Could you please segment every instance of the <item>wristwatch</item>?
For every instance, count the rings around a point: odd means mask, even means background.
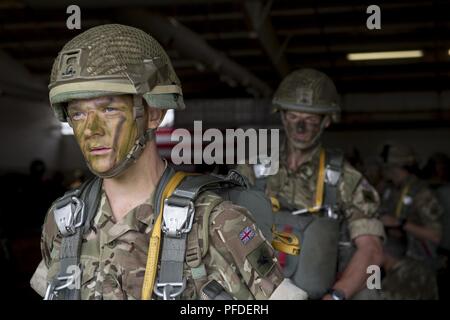
[[[331,296],[333,300],[346,300],[345,293],[343,291],[336,289],[329,289],[328,292]]]

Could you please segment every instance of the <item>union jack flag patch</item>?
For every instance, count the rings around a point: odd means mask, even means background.
[[[248,243],[255,235],[255,232],[251,227],[247,226],[240,232],[239,236],[241,241],[244,245]]]

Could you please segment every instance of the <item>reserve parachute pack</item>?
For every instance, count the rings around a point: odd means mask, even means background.
[[[343,154],[338,150],[322,150],[320,155],[319,174],[317,181],[315,205],[311,208],[296,208],[282,198],[271,197],[274,214],[273,238],[272,245],[279,253],[280,264],[283,266],[284,276],[291,279],[297,286],[308,293],[309,299],[319,299],[323,297],[335,282],[338,269],[338,258],[344,255],[349,255],[346,248],[342,249],[340,246],[345,235],[340,217],[337,203],[338,199],[338,184],[342,174]],[[260,190],[265,190],[267,176],[262,175],[256,178],[255,186]],[[349,240],[346,245],[350,245]]]
[[[272,226],[273,222],[272,205],[261,191],[250,189],[244,177],[232,169],[227,176],[190,174],[176,171],[169,165],[160,180],[155,191],[155,211],[158,215],[150,239],[148,257],[142,292],[142,300],[150,300],[153,292],[160,298],[168,300],[179,298],[187,285],[183,273],[184,261],[190,267],[196,287],[198,282],[202,284],[201,295],[203,299],[223,300],[232,298],[215,280],[205,284],[206,270],[200,259],[207,253],[200,250],[197,230],[192,230],[195,211],[194,202],[202,191],[211,191],[219,196],[218,200],[211,204],[203,218],[203,225],[207,233],[208,217],[213,208],[223,201],[230,200],[235,204],[247,208],[252,214],[259,228],[268,241],[272,240]],[[95,177],[85,182],[80,188],[68,192],[54,203],[53,210],[55,221],[63,238],[60,253],[61,269],[55,278],[49,282],[44,300],[80,300],[80,287],[77,283],[82,275],[72,272],[76,266],[82,273],[80,261],[82,237],[91,227],[100,202],[102,179]],[[162,242],[161,259],[159,255],[161,238]],[[204,243],[203,247],[206,251],[208,246]],[[208,241],[208,237],[204,237],[203,241]],[[158,262],[160,267],[158,272]]]

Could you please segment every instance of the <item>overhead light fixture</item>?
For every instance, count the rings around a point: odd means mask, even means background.
[[[448,51],[448,55],[450,56],[450,48]]]
[[[355,53],[351,53],[347,54],[347,59],[351,61],[375,60],[392,59],[418,58],[423,57],[423,50],[408,50],[406,51],[395,51],[377,52]]]

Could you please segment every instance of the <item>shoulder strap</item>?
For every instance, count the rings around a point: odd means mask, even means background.
[[[342,175],[344,156],[342,151],[333,149],[327,150],[326,151],[325,183],[324,188],[324,196],[323,205],[326,206],[333,207],[337,205],[338,184]]]
[[[181,182],[174,192],[172,196],[188,199],[193,202],[201,192],[208,190],[212,190],[222,188],[226,188],[238,186],[247,187],[247,184],[244,177],[241,174],[234,170],[230,170],[227,176],[215,175],[216,174],[204,175],[193,175]]]
[[[102,179],[95,177],[86,181],[77,189],[69,191],[62,197],[55,201],[54,206],[54,218],[59,230],[63,237],[60,250],[60,269],[58,275],[50,282],[44,300],[80,300],[80,294],[81,269],[80,262],[81,247],[83,234],[89,230],[98,207],[100,200],[100,192]]]
[[[151,252],[158,252],[158,247],[151,244],[149,248],[149,257],[147,262],[146,277],[144,278],[143,299],[150,299],[152,288],[156,295],[166,300],[179,298],[186,286],[183,270],[184,262],[188,261],[194,276],[199,280],[206,276],[206,270],[200,266],[201,258],[198,249],[198,236],[190,234],[199,232],[196,229],[192,230],[195,212],[194,202],[201,193],[207,190],[236,186],[243,186],[245,182],[241,175],[235,171],[231,171],[226,177],[215,175],[192,175],[182,178],[173,185],[175,176],[182,173],[178,172],[166,183],[162,180],[160,184],[163,192],[157,193],[158,199],[162,199],[157,204],[156,208],[160,208],[160,215],[153,229],[152,239],[154,232],[164,232],[159,272],[156,284],[149,278],[154,277],[158,260],[156,253],[151,258]]]
[[[168,201],[175,189],[187,174],[183,172],[176,172],[168,165],[159,182],[155,192],[155,210],[156,218],[150,238],[146,267],[141,295],[143,300],[150,300],[153,292],[162,297],[166,300],[171,299],[179,295],[183,292],[185,285],[182,273],[182,269],[184,260],[186,236],[185,232],[190,230],[185,229],[185,222],[193,216],[192,206],[183,207],[173,210],[168,209]],[[166,282],[167,274],[160,274],[158,281],[155,286],[155,281],[157,273],[159,257],[160,245],[162,236],[161,230],[167,235],[164,239],[161,261],[161,266],[160,271],[165,270],[169,272],[169,278],[174,276],[178,281]],[[178,228],[183,228],[182,232]],[[181,265],[181,275],[179,273]]]

